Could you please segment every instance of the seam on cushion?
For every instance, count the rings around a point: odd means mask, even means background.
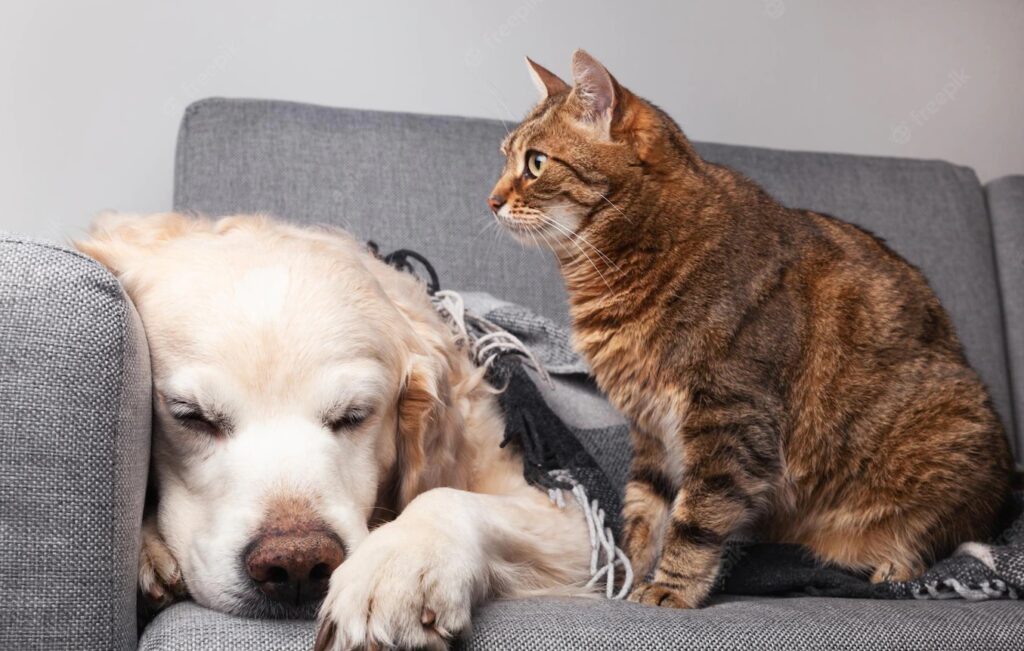
[[[989,198],[989,183],[982,187],[982,192],[988,223],[992,258],[995,269],[996,290],[999,301],[1000,323],[1004,346],[1004,362],[1009,392],[1009,426],[1010,442],[1018,462],[1024,460],[1024,450],[1019,449],[1020,431],[1024,431],[1024,426],[1018,420],[1016,401],[1016,379],[1010,357],[1011,353],[1011,343],[1009,339],[1010,326],[1005,307],[1005,292],[1003,276],[1003,264],[996,241],[995,233],[996,227]]]
[[[426,119],[439,119],[462,123],[488,123],[496,127],[501,127],[502,121],[497,119],[477,116],[470,116],[440,113],[428,113],[404,111],[394,111],[348,107],[342,107],[316,103],[273,99],[267,99],[248,97],[228,97],[218,96],[198,100],[186,108],[186,112],[193,107],[199,107],[207,105],[240,106],[244,108],[253,107],[268,109],[286,110],[292,108],[325,113],[344,113],[380,117],[392,117],[399,116]]]
[[[99,262],[79,251],[60,244],[27,238],[22,237],[12,234],[0,233],[0,242],[22,245],[53,251],[88,262],[89,264],[109,277],[109,279],[120,286],[115,277]]]
[[[185,153],[186,141],[190,132],[191,121],[201,107],[210,103],[218,103],[219,99],[208,98],[199,100],[190,104],[185,109],[179,127],[176,141],[175,154],[174,185],[172,199],[172,209],[179,210],[182,206],[182,200],[181,196],[184,186],[184,180],[186,176],[187,160]]]
[[[442,119],[456,122],[489,123],[500,128],[501,121],[493,118],[445,114],[422,113],[402,111],[392,111],[333,106],[315,103],[245,97],[211,97],[198,100],[186,107],[178,138],[179,149],[188,119],[200,108],[210,105],[227,106],[254,106],[272,109],[294,107],[334,113],[352,113],[373,116],[402,116],[425,119]],[[975,173],[972,168],[938,158],[911,158],[892,156],[867,155],[829,151],[821,151],[706,141],[694,141],[698,147],[706,145],[749,150],[755,153],[767,152],[803,156],[825,156],[858,161],[876,166],[897,164],[904,169],[939,164],[958,170],[965,170]],[[174,201],[177,201],[177,184]],[[181,180],[176,174],[176,184]],[[176,163],[180,162],[176,155]]]
[[[110,640],[112,647],[118,642],[122,642],[118,633],[119,617],[118,606],[120,601],[117,583],[117,557],[116,494],[119,488],[117,479],[119,466],[121,462],[119,449],[121,418],[128,376],[126,355],[130,324],[130,311],[127,304],[128,298],[118,282],[121,331],[118,354],[120,362],[120,379],[112,417],[112,434],[110,484],[110,492],[111,518],[109,524],[110,530],[110,572],[109,601],[111,609],[109,614]]]
[[[1010,180],[1017,180],[1024,181],[1024,174],[1008,174],[989,180],[984,186],[987,192],[989,188],[997,184],[1001,184]]]
[[[185,110],[179,128],[176,141],[175,154],[175,163],[172,199],[172,210],[179,210],[181,205],[181,195],[185,173],[185,156],[183,151],[185,146],[186,134],[189,128],[190,110],[193,105],[189,105]]]
[[[255,97],[209,97],[195,101],[185,107],[185,113],[178,131],[178,154],[187,122],[201,107],[209,105],[246,106],[261,105],[272,108],[302,107],[325,113],[346,113],[373,116],[400,116],[424,119],[439,119],[465,123],[488,123],[500,128],[501,121],[490,118],[395,111],[381,111],[370,108],[360,108],[278,99],[263,99]],[[809,149],[788,149],[781,147],[698,140],[693,142],[698,146],[709,145],[751,150],[756,154],[765,153],[804,156],[824,156],[856,161],[874,166],[883,165],[898,165],[903,169],[939,164],[953,169],[974,172],[972,168],[941,159],[917,159],[897,157],[845,154],[840,151],[824,151]],[[175,184],[184,176],[175,174]],[[175,190],[175,209],[177,206],[177,184]],[[174,162],[181,163],[177,155]]]

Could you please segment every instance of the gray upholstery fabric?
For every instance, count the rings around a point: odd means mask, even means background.
[[[1019,453],[1024,452],[1024,175],[1004,177],[989,183],[986,187],[988,206],[991,216],[1002,298],[1016,422],[1018,423],[1017,440]]]
[[[454,648],[487,651],[563,651],[569,649],[648,649],[653,650],[712,649],[745,651],[787,649],[970,649],[1001,650],[1019,649],[1024,638],[1024,605],[1015,601],[969,602],[904,601],[892,602],[804,597],[775,599],[720,597],[705,609],[682,611],[593,599],[533,599],[497,601],[477,610],[472,632]],[[238,649],[306,650],[312,648],[315,631],[313,622],[245,620],[213,612],[188,602],[165,610],[145,631],[139,648],[143,651]]]
[[[80,254],[49,244],[0,235],[0,649],[128,649],[136,644],[135,604],[139,531],[149,454],[150,412],[149,356],[138,317],[116,280],[96,263]]]
[[[487,291],[565,322],[564,288],[549,252],[527,249],[494,227],[484,201],[503,164],[497,147],[506,132],[503,124],[487,120],[347,110],[271,101],[210,99],[193,104],[187,110],[179,136],[174,206],[215,215],[244,211],[264,211],[301,222],[326,222],[342,225],[361,237],[376,239],[385,250],[409,246],[425,254],[436,265],[445,286]],[[954,318],[970,359],[992,391],[995,403],[1011,432],[1013,427],[998,284],[984,192],[972,170],[941,162],[780,151],[698,143],[702,155],[748,174],[788,205],[828,212],[873,230],[924,271]]]
[[[139,651],[241,651],[245,650],[308,651],[313,648],[315,634],[314,623],[310,621],[245,619],[216,612],[197,605],[193,602],[184,602],[175,605],[162,612],[146,628],[139,643]]]
[[[1024,606],[1016,602],[957,603],[945,602],[874,602],[863,600],[801,597],[768,599],[731,597],[718,599],[702,610],[672,610],[619,602],[542,599],[499,602],[481,610],[466,648],[516,650],[625,648],[659,650],[709,649],[746,651],[788,649],[1017,649],[1024,633]]]

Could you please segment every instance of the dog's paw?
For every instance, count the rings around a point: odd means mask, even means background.
[[[629,601],[662,607],[686,609],[693,608],[698,605],[683,589],[655,581],[650,583],[641,583],[636,586],[628,597]]]
[[[397,648],[445,649],[452,640],[469,626],[474,598],[481,589],[478,567],[464,541],[456,540],[434,527],[427,530],[402,526],[397,520],[374,531],[332,575],[328,594],[321,608],[319,628],[315,647],[317,651],[358,649]]]
[[[157,531],[154,523],[148,522],[143,524],[139,563],[138,584],[142,594],[152,609],[160,609],[184,597],[187,592],[181,569]]]

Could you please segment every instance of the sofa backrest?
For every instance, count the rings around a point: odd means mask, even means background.
[[[567,320],[564,288],[549,251],[522,247],[495,225],[484,201],[503,166],[498,147],[507,125],[490,120],[339,109],[275,101],[208,99],[188,107],[178,137],[174,208],[201,212],[212,216],[241,212],[265,212],[302,223],[329,223],[343,226],[358,237],[377,241],[384,251],[406,247],[420,251],[436,265],[444,287],[485,291],[526,305],[562,322]],[[709,160],[729,165],[750,176],[786,205],[827,212],[872,230],[924,271],[955,321],[968,356],[988,385],[1009,431],[1014,432],[1003,320],[991,228],[982,187],[972,170],[943,162],[785,151],[698,143],[698,149]]]

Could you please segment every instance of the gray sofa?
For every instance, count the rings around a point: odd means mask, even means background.
[[[239,620],[183,602],[160,614],[136,639],[134,575],[148,454],[150,395],[147,348],[139,319],[115,280],[95,263],[61,245],[0,235],[0,648],[310,649],[314,633],[312,622]],[[565,297],[554,263],[545,252],[524,249],[493,228],[483,201],[503,163],[496,149],[506,129],[495,121],[344,110],[277,102],[211,99],[189,106],[178,139],[174,207],[212,214],[263,211],[300,222],[336,223],[389,249],[410,246],[435,262],[445,287],[489,291],[565,322]],[[1019,455],[1024,445],[1024,408],[1024,176],[1006,177],[982,186],[972,170],[942,162],[777,151],[700,143],[703,155],[747,173],[785,203],[835,214],[876,231],[926,273],[953,316],[970,358],[989,386]],[[768,649],[773,648],[1020,648],[1024,643],[1024,605],[1015,601],[871,601],[806,597],[758,598],[719,597],[701,611],[675,611],[600,600],[527,599],[492,603],[479,609],[472,632],[459,645],[479,649],[662,648]]]

